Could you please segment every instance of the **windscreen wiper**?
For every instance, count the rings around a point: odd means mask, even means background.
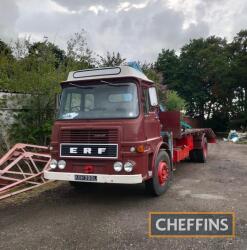
[[[71,83],[67,83],[70,85],[78,88],[87,89],[92,89],[95,87],[91,86],[83,86]]]
[[[122,86],[128,86],[130,85],[126,84],[112,83],[107,81],[101,80],[100,82],[108,85],[111,86],[117,87]],[[72,86],[83,89],[92,89],[96,86],[88,86],[90,85],[84,86],[75,84],[70,82],[71,83],[67,83],[71,86]]]
[[[116,87],[121,86],[130,86],[127,84],[122,84],[109,82],[104,80],[100,80],[101,83],[104,83],[108,85]]]

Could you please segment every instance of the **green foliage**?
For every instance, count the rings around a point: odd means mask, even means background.
[[[247,44],[247,31],[240,31],[230,44],[224,39],[214,36],[206,38],[194,39],[182,47],[180,54],[177,56],[174,51],[164,50],[159,54],[156,64],[156,69],[162,73],[165,83],[169,89],[174,90],[187,102],[187,113],[193,117],[198,117],[202,120],[205,120],[205,124],[211,124],[217,131],[221,130],[225,130],[229,127],[230,121],[247,115],[247,81],[247,54],[246,50]],[[242,119],[244,124],[246,119]]]
[[[1,58],[3,56],[10,58],[13,58],[12,51],[10,47],[5,43],[1,40],[0,41],[0,54]]]
[[[15,121],[9,130],[9,133],[12,143],[21,142],[26,143],[30,143],[44,145],[48,145],[51,132],[51,129],[54,117],[54,104],[50,102],[50,101],[46,96],[40,95],[34,96],[27,96],[26,106],[24,106],[22,111],[14,115]]]
[[[247,30],[242,30],[236,36],[231,44],[229,44],[229,49],[231,52],[231,74],[233,81],[235,102],[233,104],[233,110],[232,108],[233,116],[236,119],[240,118],[238,117],[240,113],[240,115],[242,119],[247,120]],[[246,122],[245,121],[245,126],[247,126]]]
[[[102,67],[111,67],[118,66],[124,63],[126,59],[121,57],[120,53],[118,52],[117,51],[116,55],[114,51],[112,54],[109,52],[107,52],[106,57],[100,56],[100,60],[98,61],[98,65]]]
[[[12,66],[14,62],[14,58],[12,54],[11,48],[6,44],[2,41],[0,39],[0,89],[6,89],[7,87],[7,83],[9,79],[13,73],[13,69]]]
[[[162,72],[161,73],[163,77],[164,84],[170,84],[176,82],[177,78],[178,71],[179,59],[174,50],[165,50],[163,49],[161,53],[159,53],[157,61],[155,64],[155,66],[158,72]]]
[[[74,34],[67,42],[67,50],[66,57],[64,62],[66,69],[66,75],[69,71],[73,71],[82,69],[86,68],[90,68],[94,65],[96,61],[92,56],[92,52],[88,47],[86,39],[86,34],[85,30],[81,30],[81,31]]]
[[[12,92],[19,92],[25,94],[20,102],[16,99],[15,101],[23,110],[14,114],[14,122],[8,130],[9,140],[11,144],[18,142],[22,142],[45,145],[49,144],[49,137],[51,133],[51,128],[55,115],[55,103],[56,97],[60,90],[60,82],[65,80],[70,71],[94,67],[95,65],[104,66],[116,66],[122,64],[125,60],[118,52],[117,54],[108,52],[106,57],[101,57],[99,63],[92,55],[92,51],[88,48],[86,38],[86,33],[83,29],[81,32],[76,33],[68,40],[66,52],[55,45],[47,41],[31,43],[30,39],[24,40],[18,39],[12,48],[0,40],[0,90],[6,90]]]
[[[167,90],[165,86],[160,84],[164,78],[169,77],[169,73],[168,75],[158,72],[157,65],[149,64],[143,64],[141,68],[146,76],[151,80],[155,82],[159,98],[159,103],[163,105],[168,111],[180,111],[185,109],[186,107],[186,103],[184,99],[180,97],[176,91],[171,90]],[[164,50],[161,52],[169,56],[169,61],[173,55],[176,58],[174,51],[164,51]],[[167,62],[166,59],[160,63],[164,66],[167,66]]]
[[[142,65],[141,66],[142,70],[145,75],[151,80],[158,84],[162,82],[162,74],[159,72],[158,71],[153,64],[149,64],[145,63]]]
[[[86,34],[85,30],[82,29],[80,32],[77,32],[71,37],[67,43],[67,57],[71,58],[76,61],[83,62],[88,62],[89,65],[92,61],[92,52],[88,47],[88,46],[85,36],[86,38]]]
[[[67,53],[48,41],[38,42],[32,44],[27,40],[23,42],[17,41],[12,49],[13,53],[5,53],[0,55],[0,89],[24,93],[26,94],[21,103],[23,110],[15,114],[15,121],[8,130],[10,143],[23,142],[45,145],[49,144],[49,139],[51,128],[55,115],[55,99],[60,90],[60,82],[66,79],[69,71],[74,70],[92,67],[91,63],[93,59],[86,45],[84,34],[76,33],[68,42],[68,49]],[[8,51],[8,46],[2,46],[1,42],[1,47],[3,51]],[[11,56],[14,53],[15,57]]]
[[[28,45],[28,57],[29,57],[33,60],[38,60],[36,61],[41,62],[45,60],[48,62],[52,61],[50,62],[57,68],[64,62],[65,58],[65,52],[57,47],[57,46],[49,42],[37,42],[31,45]]]
[[[185,110],[186,106],[186,104],[185,100],[178,95],[176,91],[168,90],[166,93],[166,100],[165,104],[166,110],[171,111],[180,111]]]
[[[162,78],[162,73],[158,72],[158,71],[153,64],[149,64],[145,63],[141,65],[141,63],[140,63],[143,73],[151,80],[155,83],[157,91],[159,102],[161,104],[164,106],[166,105],[166,88],[164,85],[160,84],[162,82],[163,76]]]
[[[209,126],[218,131],[222,131],[234,126],[247,128],[247,30],[242,30],[234,37],[233,41],[229,43],[224,39],[214,36],[203,39],[194,39],[182,47],[180,53],[170,50],[163,49],[154,64],[141,64],[142,71],[156,83],[160,102],[164,104],[168,110],[179,110],[186,109],[187,113],[193,117],[199,117],[205,120],[205,126]],[[93,57],[94,53],[87,47],[86,32],[82,30],[71,37],[67,43],[67,51],[62,50],[54,44],[47,41],[31,43],[30,39],[22,40],[18,39],[12,47],[0,40],[0,90],[4,90],[27,93],[21,103],[24,110],[16,113],[14,123],[8,131],[11,143],[20,142],[25,142],[37,144],[48,144],[51,128],[55,115],[55,99],[60,90],[59,82],[66,79],[69,71],[100,66],[117,66],[122,64],[127,60],[119,54],[107,52],[106,56]]]

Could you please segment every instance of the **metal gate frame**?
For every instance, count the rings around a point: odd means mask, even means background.
[[[21,144],[17,144],[4,155],[0,160],[0,200],[32,189],[40,186],[51,181],[49,181],[44,179],[43,175],[43,171],[48,168],[51,158],[49,152],[48,147],[19,143]]]

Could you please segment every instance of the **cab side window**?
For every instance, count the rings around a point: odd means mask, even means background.
[[[144,88],[143,90],[144,102],[144,113],[145,115],[149,113],[150,111],[151,106],[150,103],[148,88]]]

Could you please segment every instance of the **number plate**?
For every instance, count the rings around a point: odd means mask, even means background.
[[[89,175],[75,175],[75,177],[74,177],[76,181],[80,181],[93,182],[97,182],[97,176]]]

